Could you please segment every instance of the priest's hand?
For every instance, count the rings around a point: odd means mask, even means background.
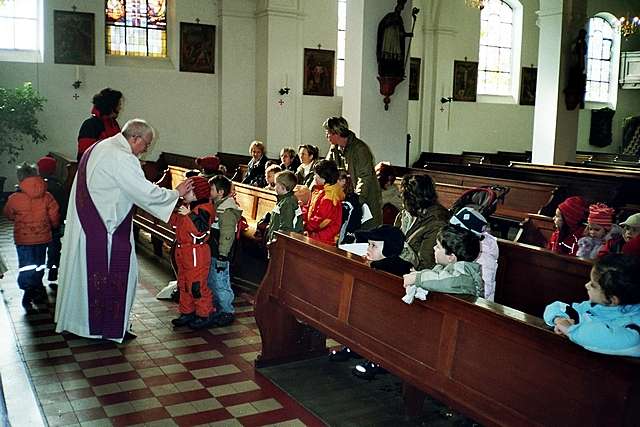
[[[188,206],[183,205],[179,207],[178,212],[180,215],[184,215],[185,216],[190,214],[191,212],[191,211]]]
[[[182,197],[187,193],[193,189],[193,185],[192,180],[188,179],[183,181],[175,188],[179,192],[179,196]]]

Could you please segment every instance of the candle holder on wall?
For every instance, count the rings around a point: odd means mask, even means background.
[[[76,90],[80,88],[83,82],[80,79],[80,71],[79,66],[76,65],[75,70],[75,80],[72,85]]]
[[[290,88],[288,87],[283,87],[279,89],[278,93],[282,96],[286,94],[289,94],[290,90]]]

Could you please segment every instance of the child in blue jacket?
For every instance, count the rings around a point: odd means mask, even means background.
[[[607,354],[640,357],[640,259],[634,256],[619,254],[609,254],[598,260],[593,267],[590,274],[590,281],[585,285],[590,300],[570,305],[557,301],[547,306],[544,313],[544,320],[550,326],[554,326],[554,330],[557,334],[566,336],[572,341],[590,351]]]

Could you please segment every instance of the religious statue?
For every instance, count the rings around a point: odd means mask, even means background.
[[[378,63],[378,74],[381,76],[391,76],[404,77],[405,45],[405,37],[411,37],[414,35],[405,31],[403,20],[401,13],[406,3],[406,0],[397,0],[397,4],[393,11],[384,16],[378,27],[376,58]]]
[[[580,29],[579,34],[576,40],[573,44],[569,64],[568,81],[564,90],[565,98],[565,105],[568,110],[573,110],[577,107],[584,108],[584,103],[586,88],[587,74],[586,76],[587,44],[586,38],[587,34],[586,29]]]
[[[395,88],[405,77],[405,72],[408,54],[405,48],[405,37],[413,37],[413,27],[415,27],[416,16],[419,11],[416,7],[412,9],[413,25],[411,32],[406,32],[401,14],[407,0],[398,0],[393,12],[386,14],[380,22],[378,28],[377,38],[376,57],[378,65],[378,79],[380,83],[380,92],[384,97],[385,110],[388,110],[389,98],[394,92]]]

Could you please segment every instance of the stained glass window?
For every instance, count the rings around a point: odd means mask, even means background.
[[[481,22],[479,51],[478,84],[477,92],[481,94],[496,95],[511,95],[512,79],[513,31],[514,12],[511,6],[502,0],[487,0],[481,12]]]
[[[167,0],[106,0],[105,7],[106,37],[106,53],[113,55],[163,57],[167,56],[166,14]]]
[[[612,67],[612,50],[615,31],[612,25],[605,18],[598,16],[589,19],[589,24],[587,58],[587,83],[585,100],[593,102],[609,102],[610,98],[610,87]]]
[[[39,51],[41,44],[41,26],[40,13],[42,0],[4,0],[4,2],[0,2],[0,49],[12,50],[35,51]]]
[[[346,34],[346,0],[338,0],[338,23],[337,34],[336,77],[336,86],[340,87],[344,87],[345,69],[345,56]]]

